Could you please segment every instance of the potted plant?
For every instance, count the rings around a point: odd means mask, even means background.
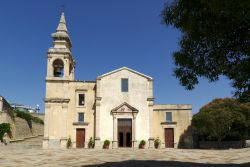
[[[104,143],[103,148],[105,149],[109,149],[110,141],[109,140],[105,140]]]
[[[139,146],[140,149],[144,149],[146,144],[146,141],[145,140],[141,140]]]
[[[68,149],[72,147],[72,143],[71,138],[70,136],[67,140],[67,147]]]
[[[90,137],[88,144],[88,148],[94,148],[94,141],[92,137]]]
[[[158,136],[154,141],[154,146],[157,150],[158,149],[161,143],[161,141]]]

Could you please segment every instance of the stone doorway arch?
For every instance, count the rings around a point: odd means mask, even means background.
[[[113,117],[113,135],[112,148],[118,148],[118,138],[121,138],[117,135],[119,134],[118,129],[118,120],[126,120],[124,119],[132,120],[132,126],[131,130],[132,132],[131,137],[132,141],[131,142],[131,146],[134,147],[136,146],[136,117],[139,111],[135,108],[128,104],[128,103],[125,102],[123,103],[117,107],[111,110],[111,114]],[[127,136],[122,139],[128,140],[126,138]],[[127,141],[124,142],[126,146],[126,143]],[[125,134],[123,135],[127,135],[129,134]]]

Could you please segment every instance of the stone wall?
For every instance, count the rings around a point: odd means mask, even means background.
[[[250,148],[250,140],[246,140],[245,143],[245,147]]]
[[[18,117],[15,117],[15,115],[11,107],[5,99],[1,96],[0,97],[0,124],[3,123],[9,123],[11,126],[12,140],[21,139],[28,137],[40,135],[43,135],[43,132],[44,126],[41,124],[36,123],[32,122],[32,128],[29,127],[27,122],[23,119]],[[38,117],[43,120],[44,114],[32,114],[32,116]]]
[[[23,119],[18,117],[15,117],[14,120],[7,114],[9,113],[4,112],[0,112],[0,123],[9,123],[11,126],[12,138],[11,138],[12,140],[21,139],[28,137],[40,135],[43,135],[43,127],[45,127],[41,124],[36,123],[32,122],[32,128],[30,129],[27,122]]]
[[[0,111],[4,111],[8,109],[9,105],[5,99],[1,96],[0,97]]]
[[[9,115],[7,112],[1,111],[0,112],[0,124],[3,123],[12,123],[13,121],[13,120]]]
[[[43,125],[41,124],[36,123],[32,122],[32,128],[29,128],[28,123],[27,124],[26,120],[16,117],[15,120],[14,124],[12,124],[12,138],[13,136],[12,140],[18,139],[22,139],[26,137],[36,136],[39,135],[43,135]]]

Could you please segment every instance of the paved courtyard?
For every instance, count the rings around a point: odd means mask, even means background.
[[[144,150],[134,149],[94,150],[84,149],[52,150],[43,150],[41,147],[41,139],[33,139],[25,142],[15,144],[11,144],[7,146],[0,146],[0,167],[44,166],[72,166],[103,167],[113,167],[111,166],[125,167],[129,166],[136,167],[162,167],[166,166],[177,167],[212,167],[210,166],[219,167],[227,166],[236,167],[250,167],[250,148],[244,149],[218,150],[194,150],[170,149],[150,150],[146,149]]]

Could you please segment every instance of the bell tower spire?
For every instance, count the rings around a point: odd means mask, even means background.
[[[67,33],[68,33],[67,30],[67,28],[65,18],[64,11],[63,13],[62,11],[61,16],[57,29],[57,33],[59,31],[63,31]]]
[[[47,75],[47,79],[53,80],[54,79],[59,80],[57,79],[68,80],[74,80],[74,59],[72,55],[71,50],[72,44],[69,35],[66,23],[65,15],[63,11],[62,11],[58,26],[57,25],[56,32],[51,35],[53,39],[53,47],[49,48],[48,53],[48,62]]]
[[[52,39],[53,37],[54,42],[59,41],[60,41],[64,40],[66,43],[67,41],[67,43],[69,50],[72,46],[72,44],[68,33],[65,17],[64,12],[62,12],[61,15],[60,20],[55,33],[52,34]]]

